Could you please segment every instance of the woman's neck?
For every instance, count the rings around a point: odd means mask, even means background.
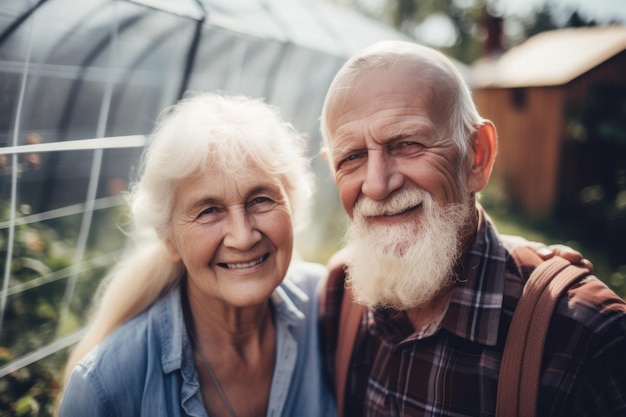
[[[212,350],[216,349],[220,350],[225,348],[238,350],[244,349],[248,346],[253,349],[255,345],[260,347],[268,336],[268,332],[273,334],[273,315],[271,305],[269,300],[261,304],[243,307],[237,307],[229,305],[214,299],[208,300],[202,297],[198,297],[193,294],[187,294],[190,317],[194,332],[201,346],[206,346]]]
[[[269,300],[261,305],[237,308],[209,300],[194,299],[193,295],[185,294],[182,300],[186,313],[186,319],[191,339],[195,339],[194,354],[195,365],[198,372],[204,403],[210,416],[229,416],[224,404],[229,403],[237,417],[266,415],[275,360],[276,340],[272,309]],[[213,373],[224,394],[219,393],[211,373]]]

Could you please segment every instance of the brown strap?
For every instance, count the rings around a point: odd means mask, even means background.
[[[352,293],[349,288],[345,288],[342,301],[338,334],[337,350],[335,358],[335,365],[336,379],[335,383],[338,415],[340,417],[344,417],[345,396],[345,392],[350,361],[355,341],[364,310],[364,306],[355,303],[352,298]]]
[[[542,263],[534,270],[525,286],[515,311],[507,337],[501,362],[497,394],[496,413],[497,417],[522,416],[536,416],[537,400],[542,360],[546,334],[553,312],[560,295],[578,279],[589,273],[588,269],[571,265],[569,261],[556,256]]]

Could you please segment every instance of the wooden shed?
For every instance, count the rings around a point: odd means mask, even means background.
[[[597,199],[604,199],[609,205],[626,196],[626,26],[607,26],[558,30],[541,33],[497,57],[481,59],[473,66],[474,96],[481,115],[493,121],[497,128],[499,139],[499,151],[491,180],[501,184],[514,204],[526,213],[537,218],[555,214],[555,210],[574,206]]]

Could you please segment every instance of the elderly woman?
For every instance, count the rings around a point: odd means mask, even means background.
[[[215,94],[203,94],[184,99],[163,116],[143,157],[141,177],[130,193],[132,214],[138,236],[152,232],[137,243],[137,250],[111,273],[88,332],[68,362],[68,377],[59,407],[60,416],[335,416],[333,397],[323,383],[317,328],[318,303],[315,288],[325,270],[322,266],[292,261],[294,227],[310,194],[310,178],[303,140],[267,104],[242,97],[231,98]]]

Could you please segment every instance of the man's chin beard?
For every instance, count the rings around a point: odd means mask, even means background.
[[[371,226],[356,214],[346,236],[346,244],[350,249],[351,257],[347,267],[347,282],[352,289],[357,301],[371,307],[405,310],[424,305],[443,289],[454,281],[454,267],[461,254],[461,237],[471,212],[468,203],[460,203],[439,207],[426,192],[420,192],[425,201],[415,222],[392,225]]]

